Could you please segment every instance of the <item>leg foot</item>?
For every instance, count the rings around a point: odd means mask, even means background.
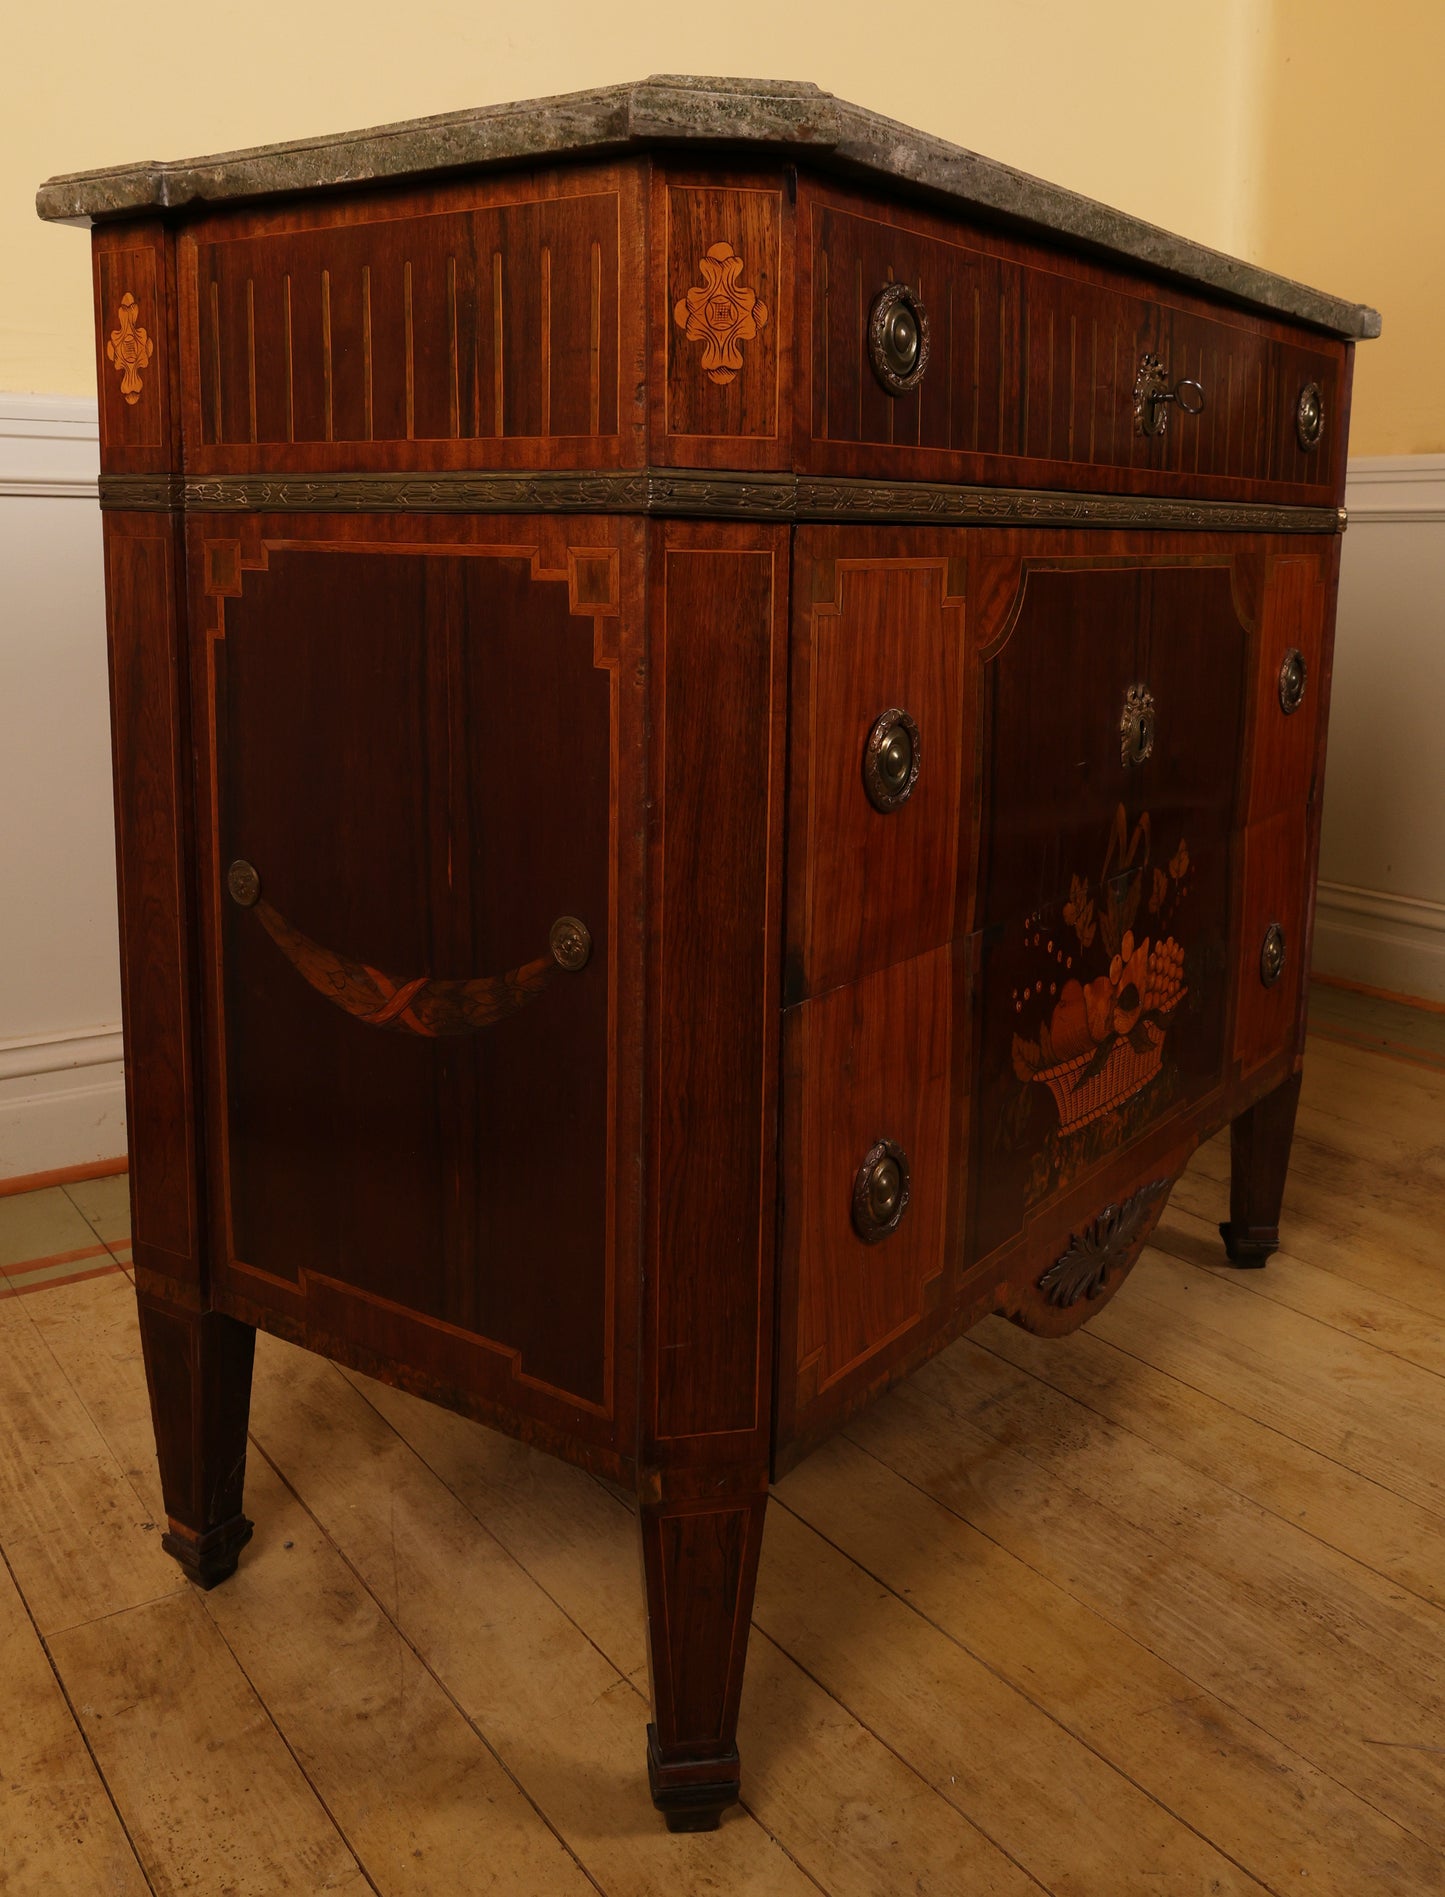
[[[239,1562],[240,1551],[253,1535],[253,1525],[242,1513],[202,1535],[197,1535],[171,1517],[168,1531],[162,1538],[162,1548],[174,1557],[192,1582],[208,1591],[235,1572]]]
[[[1298,1072],[1233,1121],[1231,1132],[1231,1186],[1230,1219],[1219,1227],[1229,1261],[1240,1268],[1260,1268],[1279,1245],[1279,1221],[1302,1076]]]
[[[671,1832],[711,1831],[718,1827],[723,1809],[739,1799],[739,1756],[735,1746],[724,1758],[703,1761],[685,1766],[665,1764],[659,1754],[656,1726],[649,1724],[647,1731],[648,1777],[653,1803],[663,1815]]]
[[[763,1476],[759,1475],[748,1492],[703,1500],[643,1501],[640,1513],[654,1719],[648,1730],[648,1772],[653,1801],[672,1831],[711,1830],[739,1795],[740,1770],[736,1730],[766,1500]]]
[[[209,1589],[232,1574],[253,1527],[241,1512],[255,1329],[218,1312],[192,1312],[146,1293],[138,1295],[141,1336],[168,1528],[162,1544],[196,1585]]]
[[[1218,1228],[1230,1263],[1242,1269],[1260,1268],[1279,1247],[1278,1225],[1240,1229],[1232,1220],[1220,1223]]]

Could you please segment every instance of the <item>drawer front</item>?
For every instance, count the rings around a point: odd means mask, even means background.
[[[187,472],[195,474],[277,471],[638,465],[643,457],[641,299],[621,295],[621,284],[642,281],[641,182],[635,168],[590,167],[309,204],[288,214],[229,212],[200,220],[179,236],[178,263]]]
[[[807,381],[800,398],[804,465],[818,472],[1320,505],[1342,494],[1347,346],[1262,317],[1218,308],[1161,284],[917,211],[904,211],[806,181],[800,189],[798,247]],[[875,369],[869,329],[877,299],[889,284],[908,285],[928,316],[928,360],[917,385],[894,391]],[[1168,389],[1187,379],[1198,387],[1147,412],[1164,420],[1160,433],[1140,431],[1135,390],[1147,356],[1158,363]],[[1306,389],[1317,389],[1322,425],[1315,445],[1305,446],[1296,412]]]
[[[1308,855],[1308,813],[1303,809],[1282,812],[1247,831],[1242,840],[1243,893],[1236,978],[1236,1007],[1233,1053],[1244,1079],[1275,1056],[1294,1050],[1299,1037],[1302,988],[1307,968],[1307,902],[1310,890]]]
[[[406,523],[313,519],[194,523],[191,546],[210,1022],[217,1273],[229,1292],[304,1336],[333,1336],[580,1435],[609,1441],[618,1425],[617,1283],[636,1249],[636,1208],[617,1128],[630,1099],[615,1053],[636,1026],[639,786],[618,761],[636,754],[641,734],[640,538],[629,523],[429,522],[424,544],[407,545]]]
[[[1297,810],[1313,799],[1322,756],[1323,716],[1328,702],[1329,676],[1325,661],[1327,620],[1332,580],[1340,554],[1337,537],[1316,548],[1311,546],[1267,559],[1259,621],[1245,821],[1254,826],[1285,812]]]
[[[972,788],[971,720],[964,711],[966,569],[959,535],[799,529],[796,546],[790,766],[787,1000],[817,994],[953,939],[960,877],[960,834],[967,876],[967,837],[960,806]]]
[[[1175,563],[1143,557],[1020,561],[999,577],[993,624],[975,628],[982,646],[983,812],[979,848],[979,927],[992,930],[1050,910],[1067,900],[1076,885],[1097,892],[1119,878],[1164,865],[1184,838],[1197,856],[1215,854],[1234,827],[1247,685],[1248,631],[1240,618],[1229,559],[1207,555]],[[1148,755],[1135,760],[1130,730],[1143,732]]]
[[[1050,535],[806,529],[798,534],[789,849],[789,998],[820,996],[953,942],[971,967],[973,1131],[965,1258],[977,1262],[1017,1242],[1044,1203],[1081,1185],[1119,1151],[1187,1113],[1286,1046],[1297,992],[1290,962],[1280,992],[1265,994],[1239,958],[1257,968],[1265,888],[1298,958],[1302,955],[1304,844],[1328,683],[1327,604],[1337,545]],[[890,814],[870,804],[862,761],[873,720],[904,703],[915,710],[922,760],[912,796]],[[1284,711],[1278,683],[1285,653],[1300,652],[1307,683],[1297,710]],[[1284,893],[1279,818],[1290,826],[1294,883]]]
[[[1231,563],[1218,554],[1176,564],[1144,558],[1023,563],[988,586],[1000,625],[983,663],[983,806],[980,837],[976,1007],[977,1111],[972,1169],[970,1258],[983,1258],[1016,1239],[1034,1212],[1165,1118],[1180,1114],[1224,1082],[1226,1062],[1238,795],[1253,644],[1236,606]]]
[[[811,1415],[876,1374],[881,1358],[906,1350],[915,1334],[947,1306],[950,1219],[959,1211],[949,1198],[962,1178],[952,1156],[963,1149],[968,1094],[956,1084],[955,1024],[967,1020],[961,993],[967,957],[945,947],[788,1010],[784,1022],[784,1198],[780,1434],[786,1440],[809,1429]],[[870,1154],[901,1167],[908,1200],[895,1228],[880,1233],[854,1199]]]

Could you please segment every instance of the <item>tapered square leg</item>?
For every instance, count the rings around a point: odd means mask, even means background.
[[[654,1719],[648,1730],[648,1771],[653,1800],[673,1831],[711,1830],[739,1793],[740,1769],[736,1730],[766,1502],[764,1491],[724,1499],[679,1503],[642,1502],[640,1516]]]
[[[242,1508],[255,1328],[217,1312],[197,1313],[141,1293],[138,1297],[141,1336],[168,1528],[162,1544],[195,1583],[208,1590],[233,1573],[253,1529]]]
[[[1279,1220],[1288,1167],[1302,1076],[1298,1072],[1232,1122],[1231,1134],[1231,1188],[1230,1219],[1219,1227],[1230,1263],[1243,1268],[1259,1268],[1279,1246]]]

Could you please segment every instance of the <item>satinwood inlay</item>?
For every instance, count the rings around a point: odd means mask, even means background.
[[[119,327],[111,332],[106,351],[108,359],[121,374],[121,392],[127,405],[137,404],[143,390],[143,379],[139,371],[148,365],[154,353],[154,344],[146,329],[138,323],[140,311],[133,295],[128,291],[123,294],[117,313]]]
[[[744,264],[726,241],[713,244],[698,265],[702,283],[694,286],[675,304],[674,319],[690,340],[703,342],[702,366],[709,379],[720,386],[732,382],[743,365],[742,342],[753,340],[769,318],[767,308],[741,281]]]

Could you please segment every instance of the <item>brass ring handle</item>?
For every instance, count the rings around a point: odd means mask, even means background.
[[[881,714],[874,722],[865,745],[863,761],[863,782],[869,801],[879,813],[890,814],[908,800],[916,785],[921,764],[921,739],[917,723],[904,709],[893,707]]]
[[[1171,385],[1169,372],[1156,356],[1146,353],[1141,360],[1134,391],[1134,412],[1138,432],[1147,437],[1163,436],[1167,426],[1169,402],[1175,402],[1186,414],[1199,415],[1205,407],[1205,393],[1202,383],[1192,378],[1183,378]]]
[[[1266,931],[1260,953],[1260,978],[1263,986],[1269,988],[1275,985],[1283,974],[1287,959],[1285,934],[1280,924],[1273,921]]]
[[[911,392],[922,380],[928,366],[930,351],[930,326],[926,311],[915,291],[906,284],[891,281],[879,292],[870,310],[868,326],[869,360],[877,378],[889,395],[898,396]]]
[[[585,924],[573,916],[558,917],[549,931],[549,954],[498,976],[467,979],[400,978],[329,950],[294,927],[261,895],[260,877],[252,864],[240,858],[230,866],[227,879],[228,892],[239,907],[253,908],[265,931],[304,980],[322,996],[365,1025],[433,1038],[473,1032],[502,1020],[536,997],[560,972],[579,972],[591,958],[592,938]]]
[[[1323,393],[1318,383],[1311,381],[1302,388],[1296,404],[1296,432],[1300,446],[1306,453],[1315,450],[1322,437],[1325,419],[1325,409]]]
[[[1278,699],[1282,711],[1286,716],[1291,715],[1299,709],[1304,699],[1308,676],[1308,668],[1303,653],[1297,648],[1290,647],[1286,652],[1279,671],[1277,685]]]
[[[855,1176],[852,1198],[852,1221],[857,1235],[866,1243],[877,1243],[897,1229],[909,1204],[910,1178],[906,1154],[896,1142],[885,1138],[877,1141],[865,1155]]]

